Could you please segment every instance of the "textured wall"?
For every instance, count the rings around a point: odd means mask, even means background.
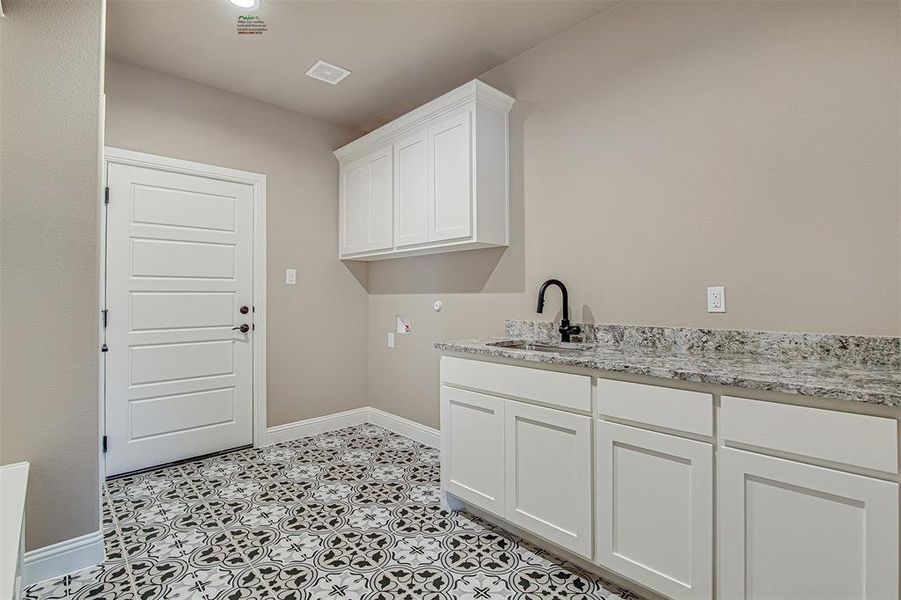
[[[552,275],[568,283],[575,319],[596,322],[890,335],[901,335],[899,283],[899,2],[628,2],[530,50],[485,74],[482,79],[517,98],[511,117],[511,248],[376,262],[369,271],[371,404],[432,426],[437,425],[437,353],[430,348],[435,339],[502,333],[504,318],[532,318],[538,285]],[[386,349],[385,333],[392,329],[396,312],[413,317],[413,336],[399,336],[396,350]],[[704,288],[709,285],[727,286],[727,314],[707,314]],[[544,318],[560,313],[559,294],[551,290]],[[440,296],[446,309],[434,314],[431,302]]]
[[[367,405],[368,301],[364,287],[349,268],[337,260],[337,163],[331,152],[347,139],[348,133],[337,126],[272,105],[110,59],[107,65],[106,145],[266,174],[267,178],[268,342],[267,352],[268,424],[273,426]],[[297,268],[297,286],[285,286],[284,269]],[[365,282],[365,267],[356,273]]]
[[[0,183],[3,189],[0,204],[0,304],[0,462],[31,461],[26,518],[27,547],[33,549],[99,530],[98,316],[101,88],[103,45],[103,8],[101,0],[45,0],[39,1],[3,0],[6,17],[0,20],[0,71],[3,79],[0,88]]]

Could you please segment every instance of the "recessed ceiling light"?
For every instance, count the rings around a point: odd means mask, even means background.
[[[305,74],[310,77],[328,83],[332,85],[336,85],[351,73],[349,70],[319,59]]]
[[[250,11],[257,10],[260,6],[262,0],[228,0],[231,4],[243,10]]]

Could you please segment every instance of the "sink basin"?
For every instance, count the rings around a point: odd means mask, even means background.
[[[506,340],[497,342],[490,342],[486,345],[508,349],[528,351],[534,351],[565,354],[570,353],[580,353],[586,350],[586,346],[579,344],[549,344],[528,342],[520,340]]]

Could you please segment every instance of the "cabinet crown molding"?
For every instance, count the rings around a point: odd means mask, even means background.
[[[423,105],[379,128],[334,151],[336,158],[343,163],[358,159],[388,141],[402,136],[420,127],[425,123],[437,119],[459,107],[473,102],[500,112],[507,114],[515,101],[515,99],[479,80],[475,79]]]

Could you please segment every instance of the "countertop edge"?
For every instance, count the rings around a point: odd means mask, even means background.
[[[551,366],[556,365],[617,373],[622,373],[688,382],[719,385],[829,399],[858,404],[880,405],[895,408],[901,407],[901,390],[896,394],[888,394],[849,387],[821,386],[742,375],[730,376],[706,373],[698,370],[690,370],[631,363],[626,361],[600,360],[581,357],[571,357],[550,353],[538,357],[533,353],[507,350],[502,347],[486,347],[486,342],[499,341],[507,338],[494,338],[476,341],[438,341],[433,346],[440,351],[510,359]]]

